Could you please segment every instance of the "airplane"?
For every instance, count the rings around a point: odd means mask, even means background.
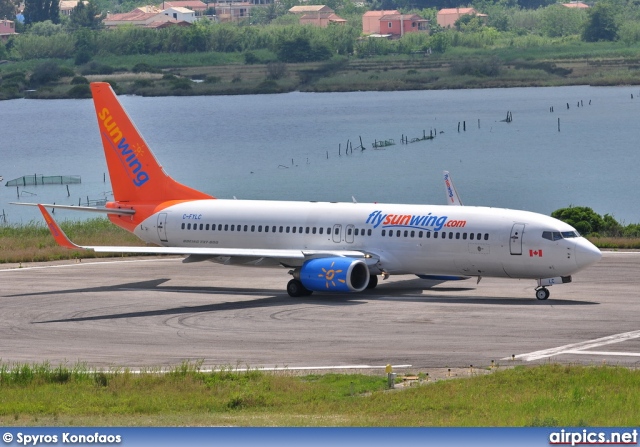
[[[38,206],[55,240],[64,247],[102,252],[186,255],[184,263],[208,261],[229,265],[288,268],[292,278],[285,288],[291,297],[307,296],[314,292],[357,293],[376,287],[379,276],[385,280],[391,275],[413,274],[422,278],[442,281],[488,277],[528,279],[536,281],[535,295],[538,300],[549,299],[549,286],[571,282],[573,274],[597,262],[602,256],[599,250],[569,225],[552,217],[527,211],[471,206],[359,203],[355,201],[342,203],[219,199],[175,181],[164,170],[122,106],[108,83],[98,82],[90,84],[98,123],[115,199],[102,207],[20,204]],[[115,224],[131,232],[152,246],[140,247],[108,246],[80,246],[71,242],[45,208],[52,207],[103,213]],[[462,205],[451,182],[449,199],[456,205]]]

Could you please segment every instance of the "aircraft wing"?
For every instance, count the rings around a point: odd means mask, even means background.
[[[361,251],[334,250],[336,251],[323,250],[267,249],[218,248],[214,247],[170,247],[148,246],[81,246],[74,243],[70,240],[42,204],[37,204],[53,237],[60,246],[71,249],[78,249],[104,253],[124,253],[157,254],[192,255],[196,258],[201,257],[229,257],[256,258],[287,259],[306,259],[337,256],[341,257],[364,258],[372,259],[372,256]]]

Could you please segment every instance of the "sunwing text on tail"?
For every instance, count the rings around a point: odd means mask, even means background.
[[[148,247],[96,246],[78,246],[69,240],[46,210],[44,205],[38,205],[56,241],[67,248],[119,253],[183,254],[187,256],[183,262],[210,261],[226,264],[288,268],[293,277],[286,286],[290,296],[304,296],[315,292],[359,292],[376,287],[379,276],[386,279],[389,275],[412,274],[425,278],[444,280],[489,277],[530,279],[537,281],[536,298],[543,300],[549,297],[548,286],[570,282],[572,274],[598,261],[601,257],[599,250],[567,224],[548,216],[525,211],[469,206],[454,206],[391,204],[228,200],[218,199],[179,183],[166,174],[122,106],[108,83],[92,83],[91,87],[99,129],[115,198],[103,208],[65,206],[64,208],[105,213],[113,223],[132,232],[145,242],[156,245]],[[445,171],[445,182],[449,204],[462,205],[449,174]]]

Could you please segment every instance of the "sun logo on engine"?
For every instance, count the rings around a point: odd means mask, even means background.
[[[335,283],[334,279],[341,283],[345,283],[346,281],[342,279],[335,279],[336,275],[343,272],[343,270],[336,270],[331,268],[328,270],[322,267],[323,274],[319,274],[318,276],[325,279],[326,283],[326,289],[330,288],[330,283],[332,287],[336,287],[336,283]],[[333,261],[330,267],[333,267],[335,263]]]

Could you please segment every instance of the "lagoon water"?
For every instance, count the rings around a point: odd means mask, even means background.
[[[575,87],[393,92],[299,93],[272,95],[146,98],[125,95],[120,99],[167,172],[181,182],[221,198],[338,201],[381,202],[445,204],[442,170],[450,170],[464,204],[524,209],[548,214],[555,209],[572,205],[588,205],[601,214],[609,213],[624,223],[640,223],[638,124],[640,116],[640,92],[638,87]],[[90,100],[20,100],[0,101],[0,175],[4,177],[0,190],[0,222],[23,223],[42,220],[36,208],[9,206],[10,201],[74,204],[111,196],[107,174],[93,106]],[[82,184],[66,185],[4,187],[6,180],[29,175],[82,175]],[[424,132],[437,131],[436,139],[401,145],[401,136],[420,138]],[[56,210],[57,219],[85,219],[94,214]],[[396,145],[374,151],[374,140],[394,139]],[[353,144],[353,151],[345,152],[347,140]],[[510,111],[513,122],[502,122]],[[366,150],[360,151],[360,135]]]

